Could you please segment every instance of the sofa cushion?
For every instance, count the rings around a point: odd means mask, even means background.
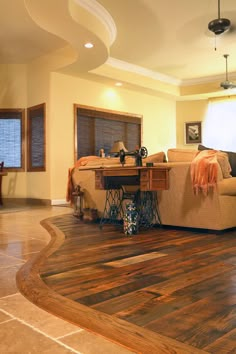
[[[106,165],[115,165],[120,164],[120,159],[118,157],[110,158],[106,157],[104,158],[100,158],[93,160],[87,162],[86,166],[89,167],[98,167]]]
[[[99,160],[99,157],[95,155],[88,155],[90,156],[85,156],[78,159],[76,162],[74,167],[78,167],[87,165],[90,162]]]
[[[223,152],[227,153],[229,160],[229,161],[231,168],[231,175],[234,177],[236,177],[236,152],[227,151],[221,150]],[[198,146],[198,150],[203,150],[212,149],[214,148],[210,148],[200,144]]]
[[[196,149],[185,149],[171,148],[173,149],[168,149],[167,153],[168,161],[171,162],[190,162],[194,159],[198,152]]]
[[[218,190],[220,195],[236,196],[236,177],[231,177],[233,178],[224,179],[218,183]]]
[[[166,161],[166,157],[164,152],[159,152],[148,156],[141,161],[143,161],[143,165],[145,165],[147,163],[151,162],[153,163],[164,162]]]

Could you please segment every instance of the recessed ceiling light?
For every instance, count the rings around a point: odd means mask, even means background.
[[[86,43],[85,42],[84,46],[89,49],[92,48],[93,48],[94,45],[90,42]]]
[[[116,82],[115,85],[117,86],[121,86],[124,85],[120,82]]]

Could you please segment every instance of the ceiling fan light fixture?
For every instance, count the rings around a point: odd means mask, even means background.
[[[233,82],[227,81],[223,81],[225,82],[221,82],[220,86],[224,89],[227,90],[225,89],[230,89],[235,88],[235,84]]]
[[[228,75],[228,60],[229,54],[224,54],[223,57],[225,58],[226,68],[226,74],[225,81],[224,81],[220,83],[220,87],[221,87],[226,90],[229,89],[234,89],[236,88],[236,84],[230,81],[229,82]]]
[[[219,19],[215,19],[208,23],[208,29],[214,33],[215,35],[219,35],[229,30],[231,23],[229,19],[223,18],[217,18]]]

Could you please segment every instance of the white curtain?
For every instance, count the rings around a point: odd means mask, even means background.
[[[236,152],[236,97],[232,97],[234,98],[214,99],[209,101],[208,109],[203,125],[203,132],[202,137],[203,145],[212,148],[223,150]]]

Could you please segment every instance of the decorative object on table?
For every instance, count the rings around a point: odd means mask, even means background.
[[[185,122],[185,144],[197,144],[201,143],[202,139],[202,130],[201,123],[200,121],[196,121],[194,122]]]
[[[82,220],[84,215],[83,208],[83,202],[84,194],[81,190],[81,189],[80,185],[77,185],[73,193],[72,194],[74,201],[74,216],[80,218]]]
[[[110,153],[116,155],[114,156],[119,156],[121,150],[124,150],[126,152],[128,151],[125,146],[123,141],[119,140],[116,140],[113,145],[110,151]]]
[[[99,151],[99,156],[103,158],[105,158],[105,154],[104,149],[101,148]]]
[[[138,148],[134,151],[128,152],[122,149],[121,149],[119,153],[120,159],[121,164],[124,165],[125,163],[125,156],[134,156],[135,158],[136,167],[137,166],[142,166],[142,158],[146,158],[148,156],[148,152],[146,147],[142,147],[140,148],[138,150]]]
[[[124,233],[127,235],[133,235],[138,233],[138,212],[134,203],[132,202],[126,204],[126,209],[124,214],[123,223]]]

